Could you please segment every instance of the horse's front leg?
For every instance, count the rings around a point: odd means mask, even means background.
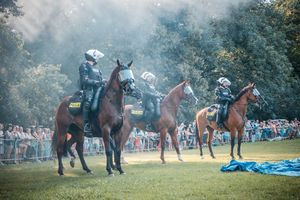
[[[165,142],[167,131],[167,129],[163,129],[162,131],[161,129],[160,136],[161,150],[161,154],[160,158],[162,162],[162,164],[166,164],[165,158],[164,158]]]
[[[80,132],[77,140],[76,149],[76,150],[81,162],[83,169],[84,170],[88,173],[91,174],[93,174],[92,170],[91,170],[88,168],[84,158],[83,153],[84,137],[82,131],[81,134]]]
[[[182,158],[181,151],[180,153],[179,143],[177,138],[178,134],[178,128],[174,128],[176,129],[174,131],[170,131],[170,134],[173,145],[176,151],[177,155],[179,161],[184,162],[184,160]]]
[[[121,174],[125,174],[125,173],[122,168],[121,165],[121,139],[122,139],[120,135],[120,134],[115,137],[115,142],[114,157],[115,162],[116,166],[116,168],[120,173]]]
[[[239,157],[239,159],[243,159],[242,155],[241,154],[241,144],[242,142],[244,129],[240,130],[238,132],[238,145],[237,154]]]
[[[103,127],[103,140],[105,148],[106,160],[106,169],[108,173],[109,176],[114,176],[114,172],[113,174],[111,163],[112,163],[112,152],[110,144],[110,128],[106,126],[107,127]]]
[[[72,157],[70,161],[70,165],[73,169],[75,165],[75,161],[76,157],[72,149],[71,148],[72,146],[75,142],[74,136],[72,136],[70,140],[67,141],[67,150],[68,152],[71,156]]]
[[[236,131],[235,130],[231,130],[231,151],[230,155],[233,160],[235,159],[233,151],[234,150],[235,140]]]

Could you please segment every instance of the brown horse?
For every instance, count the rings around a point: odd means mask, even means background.
[[[106,169],[109,175],[113,176],[110,159],[111,161],[112,152],[110,144],[111,137],[110,136],[111,132],[115,132],[122,126],[123,122],[124,98],[124,93],[135,97],[140,98],[141,94],[136,92],[134,82],[134,78],[130,68],[132,61],[127,65],[120,64],[119,60],[117,60],[117,66],[113,71],[109,80],[104,89],[102,100],[98,102],[100,112],[92,113],[91,120],[94,136],[103,137],[107,161],[106,165]],[[83,156],[83,145],[84,141],[83,126],[83,120],[82,115],[72,116],[68,110],[70,96],[65,98],[60,104],[56,113],[55,129],[57,136],[56,142],[56,147],[59,165],[58,170],[59,175],[63,175],[63,168],[62,157],[64,149],[64,143],[66,139],[66,134],[69,133],[73,136],[68,142],[67,147],[69,149],[71,145],[76,142],[76,150],[80,159],[83,168],[87,173],[91,173],[91,171],[87,166]],[[122,175],[123,171],[117,164],[117,168]],[[116,163],[120,163],[120,155],[118,160],[118,156],[116,162]]]
[[[255,89],[256,83],[252,83],[242,89],[233,102],[232,106],[228,110],[228,118],[224,122],[225,128],[220,129],[215,121],[208,121],[207,116],[208,111],[208,107],[201,110],[196,114],[196,127],[198,134],[199,143],[200,149],[200,156],[203,158],[202,146],[203,142],[203,134],[206,128],[209,133],[207,141],[211,157],[215,159],[212,149],[212,144],[213,134],[214,130],[223,131],[230,131],[231,135],[231,151],[230,156],[234,159],[233,151],[235,143],[236,132],[238,132],[238,146],[237,153],[240,159],[243,159],[240,151],[243,133],[244,133],[244,127],[247,119],[246,117],[247,107],[250,101],[259,102],[261,98],[260,94],[256,88]]]
[[[161,158],[163,165],[165,162],[164,155],[166,134],[169,133],[171,137],[172,141],[177,153],[179,161],[183,161],[181,155],[177,138],[178,131],[177,126],[176,117],[177,113],[180,103],[183,99],[187,99],[191,103],[196,104],[198,100],[195,96],[191,87],[188,81],[184,81],[178,85],[170,91],[168,95],[164,98],[161,104],[161,116],[159,120],[153,123],[155,130],[160,133],[161,154]],[[123,150],[125,143],[126,143],[133,128],[136,127],[142,130],[145,130],[145,122],[133,122],[130,117],[133,105],[125,105],[125,111],[124,122],[122,127],[119,131],[120,133],[116,135],[115,142],[116,140],[116,147]]]

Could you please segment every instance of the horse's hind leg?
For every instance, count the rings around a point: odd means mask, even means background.
[[[176,129],[172,131],[172,130],[169,131],[173,145],[176,151],[178,158],[178,160],[184,162],[184,160],[182,158],[181,153],[179,147],[178,139],[177,138],[178,132],[178,128],[174,128]]]
[[[88,173],[92,174],[93,173],[92,170],[89,169],[86,163],[83,155],[83,151],[84,137],[82,132],[80,132],[78,136],[76,147],[76,150],[81,162],[83,169],[84,170]]]
[[[239,130],[238,133],[238,145],[237,154],[239,157],[239,159],[243,159],[242,155],[241,154],[241,145],[243,137],[243,134],[244,130]]]
[[[207,129],[209,133],[207,140],[207,143],[209,148],[210,154],[213,159],[215,159],[215,158],[212,148],[212,141],[213,137],[214,129],[208,126],[207,125]]]
[[[62,126],[63,125],[58,125],[57,128],[58,139],[57,144],[57,150],[58,166],[58,173],[61,177],[62,176],[64,175],[63,171],[64,167],[63,166],[62,159],[64,152],[64,145],[66,138],[67,128]]]
[[[198,133],[196,133],[197,135],[197,139],[198,137],[199,143],[200,155],[203,160],[204,156],[203,158],[203,152],[202,148],[203,144],[203,134],[205,130],[206,129],[197,125],[198,127],[197,126]]]

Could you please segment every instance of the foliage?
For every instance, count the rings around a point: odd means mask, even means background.
[[[58,65],[49,65],[43,64],[32,68],[25,70],[21,80],[17,84],[11,85],[10,90],[10,99],[9,106],[11,103],[13,109],[12,111],[15,115],[13,121],[22,124],[30,125],[31,122],[35,125],[41,124],[49,127],[53,127],[53,117],[58,103],[65,93],[64,88],[70,84],[70,82],[65,74],[61,74],[60,67],[62,66]]]
[[[267,199],[299,199],[300,178],[292,177],[269,175],[264,175],[253,173],[244,172],[224,173],[220,171],[221,166],[230,162],[229,150],[230,145],[215,147],[216,159],[211,159],[208,152],[208,148],[204,149],[205,159],[202,160],[199,155],[199,150],[191,150],[183,151],[183,158],[188,162],[182,163],[178,163],[175,151],[166,152],[167,161],[170,161],[165,165],[160,165],[159,152],[133,153],[128,153],[126,156],[129,164],[123,166],[127,174],[122,176],[115,172],[115,178],[107,177],[105,156],[94,156],[86,157],[87,164],[94,170],[94,175],[87,175],[82,169],[79,160],[76,161],[75,170],[69,166],[69,159],[64,160],[65,172],[65,177],[59,177],[56,170],[57,162],[53,168],[53,161],[46,161],[40,164],[32,163],[28,163],[19,165],[1,166],[0,171],[0,199],[7,199],[72,199],[76,198],[83,199],[199,199],[244,199],[246,196],[248,200]],[[300,156],[300,139],[295,140],[288,140],[276,142],[260,142],[243,144],[242,148],[243,156],[249,161],[253,160],[257,162],[274,162],[283,160],[296,158]]]
[[[195,85],[195,89],[200,99],[199,107],[201,108],[213,103],[213,89],[216,85],[216,80],[222,76],[228,77],[232,82],[232,90],[235,95],[250,82],[256,82],[258,89],[264,96],[268,103],[268,107],[261,111],[254,107],[250,107],[249,117],[258,119],[275,118],[290,118],[299,116],[300,112],[289,108],[290,104],[299,108],[299,87],[295,86],[299,83],[299,78],[293,76],[293,68],[286,54],[288,47],[285,30],[281,26],[284,20],[283,15],[274,9],[274,4],[268,3],[257,3],[257,1],[251,1],[246,5],[231,9],[229,17],[222,19],[212,19],[210,27],[204,30],[196,15],[190,15],[189,8],[174,16],[168,16],[160,20],[161,24],[152,40],[151,52],[157,52],[162,58],[161,62],[169,66],[165,67],[164,76],[168,77],[168,82],[172,82],[172,79],[178,80],[178,77],[189,77]],[[290,93],[292,97],[285,94]]]

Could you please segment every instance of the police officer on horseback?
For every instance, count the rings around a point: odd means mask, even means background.
[[[156,76],[153,74],[149,72],[145,72],[140,76],[143,80],[143,85],[142,90],[143,88],[143,94],[142,101],[145,108],[144,118],[146,123],[146,129],[148,130],[152,130],[152,127],[151,122],[156,120],[159,119],[161,114],[160,109],[160,102],[164,95],[157,91],[155,88],[154,84],[156,80]]]
[[[94,94],[94,93],[99,87],[103,87],[104,85],[102,78],[102,74],[100,70],[94,67],[97,64],[98,60],[104,56],[104,54],[99,51],[95,49],[90,49],[84,54],[86,61],[81,64],[79,68],[80,80],[80,89],[83,90],[84,101],[83,104],[83,110],[84,130],[85,136],[90,137],[92,137],[92,130],[91,126],[89,122],[89,112]]]
[[[222,128],[223,128],[223,121],[226,116],[228,108],[229,102],[230,104],[233,100],[233,96],[231,95],[231,91],[229,87],[230,87],[231,83],[227,78],[223,77],[222,77],[217,80],[218,85],[215,90],[216,99],[218,104],[220,104],[219,111],[218,111],[216,120],[219,127]]]

